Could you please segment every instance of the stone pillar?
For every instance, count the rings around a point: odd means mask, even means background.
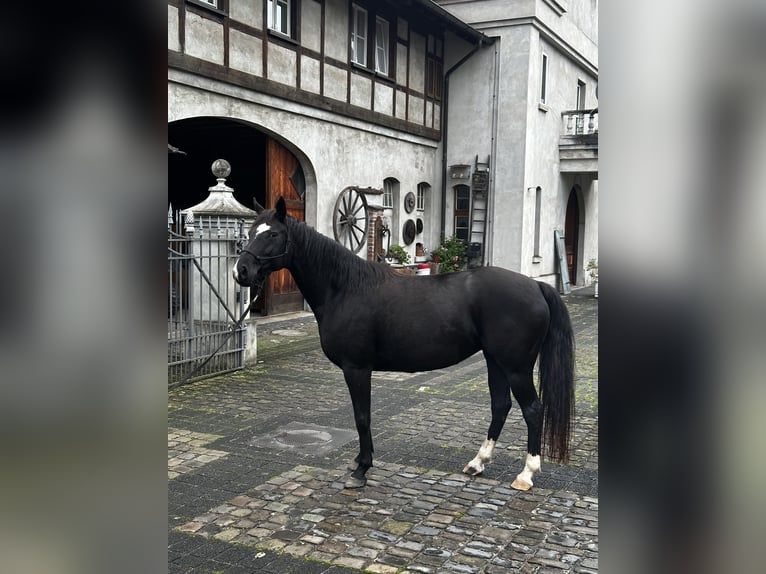
[[[246,241],[247,233],[258,213],[238,202],[233,196],[233,189],[224,182],[232,170],[227,160],[219,159],[212,164],[212,171],[217,179],[217,185],[208,188],[209,196],[200,203],[181,212],[185,216],[193,238],[192,247],[195,258],[199,261],[201,270],[195,267],[190,275],[190,289],[200,297],[190,309],[192,319],[201,323],[220,321],[232,322],[227,313],[219,308],[219,296],[238,320],[250,299],[249,289],[243,289],[234,281],[231,271],[237,257],[237,241]],[[255,364],[257,353],[255,328],[243,323],[246,327],[245,365]],[[208,280],[216,288],[217,296],[210,287]]]

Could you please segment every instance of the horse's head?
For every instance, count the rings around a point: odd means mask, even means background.
[[[249,241],[240,255],[232,270],[234,278],[240,285],[254,287],[272,272],[287,266],[290,244],[287,223],[286,205],[284,199],[280,197],[274,209],[260,211],[249,233]]]

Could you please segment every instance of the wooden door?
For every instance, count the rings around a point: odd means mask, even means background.
[[[569,196],[567,207],[565,225],[565,244],[568,270],[569,274],[570,282],[573,286],[577,284],[577,273],[578,263],[577,258],[579,242],[580,215],[579,206],[576,191],[572,189]]]
[[[305,191],[296,189],[296,185],[303,181],[302,172],[298,161],[292,153],[273,139],[269,139],[267,144],[266,157],[266,208],[273,208],[280,197],[285,199],[288,214],[293,216],[301,221],[305,221],[305,204],[302,195]],[[270,315],[303,310],[303,298],[298,287],[289,271],[284,269],[270,275],[266,288],[266,314]]]

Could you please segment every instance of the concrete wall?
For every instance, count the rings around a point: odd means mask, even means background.
[[[577,108],[577,81],[585,82],[586,108],[597,108],[596,89],[598,66],[597,4],[596,0],[524,0],[510,3],[498,0],[478,0],[470,2],[442,0],[439,4],[494,39],[499,60],[493,63],[490,48],[474,56],[455,73],[450,85],[448,151],[448,164],[472,163],[476,153],[481,158],[492,152],[491,218],[488,260],[490,264],[510,268],[555,284],[556,264],[553,229],[564,229],[568,193],[576,182],[581,188],[581,217],[584,221],[581,231],[579,262],[586,266],[589,258],[597,258],[597,173],[561,174],[559,162],[559,144],[563,112]],[[541,186],[540,241],[539,258],[535,256],[536,189]],[[540,103],[542,53],[548,56],[547,96],[545,105]],[[492,111],[493,85],[487,78],[498,77],[496,113]],[[452,192],[448,196],[448,220],[451,230]],[[493,141],[493,114],[496,127]]]

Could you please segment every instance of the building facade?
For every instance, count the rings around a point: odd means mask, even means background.
[[[555,285],[560,263],[554,244],[554,231],[559,230],[565,244],[569,279],[572,285],[585,285],[590,279],[587,270],[589,260],[598,258],[598,125],[597,121],[598,43],[597,0],[551,0],[509,1],[485,0],[438,0],[442,6],[495,41],[479,50],[448,73],[447,131],[444,135],[447,165],[470,165],[470,171],[486,168],[489,178],[486,218],[480,209],[477,218],[468,213],[469,234],[472,220],[486,219],[484,263],[513,269]],[[446,208],[448,233],[455,231],[465,206],[460,204],[459,192],[474,182],[470,179],[447,178]],[[474,232],[468,239],[480,241],[483,234]],[[459,55],[448,57],[448,61],[457,61]]]
[[[401,244],[413,257],[419,248],[433,249],[467,223],[483,214],[473,189],[485,188],[486,214],[478,263],[505,266],[548,281],[555,281],[552,229],[565,227],[567,192],[575,189],[582,222],[578,223],[580,262],[595,254],[597,175],[581,165],[590,151],[575,143],[576,171],[567,171],[560,156],[561,112],[578,107],[568,101],[565,77],[582,77],[584,105],[595,107],[595,41],[581,39],[591,16],[584,9],[580,26],[567,11],[557,23],[552,16],[513,16],[517,2],[442,2],[443,7],[429,0],[394,1],[306,0],[168,0],[168,140],[183,153],[169,155],[169,200],[177,210],[198,204],[211,184],[209,166],[217,157],[230,161],[233,170],[227,181],[240,202],[251,207],[253,199],[268,208],[284,195],[291,213],[330,238],[337,232],[337,201],[349,191],[365,195],[372,219],[357,247],[359,256],[374,258],[389,244]],[[274,313],[302,307],[299,295],[286,272],[270,280],[264,311]],[[550,96],[542,103],[534,98],[542,51],[547,51]],[[453,179],[451,165],[468,165],[468,179]],[[529,250],[540,250],[538,263],[527,262]],[[469,225],[469,241],[478,237],[478,225]],[[535,191],[539,185],[542,194],[535,212]],[[558,2],[539,0],[535,10]],[[540,240],[535,244],[535,219]]]

